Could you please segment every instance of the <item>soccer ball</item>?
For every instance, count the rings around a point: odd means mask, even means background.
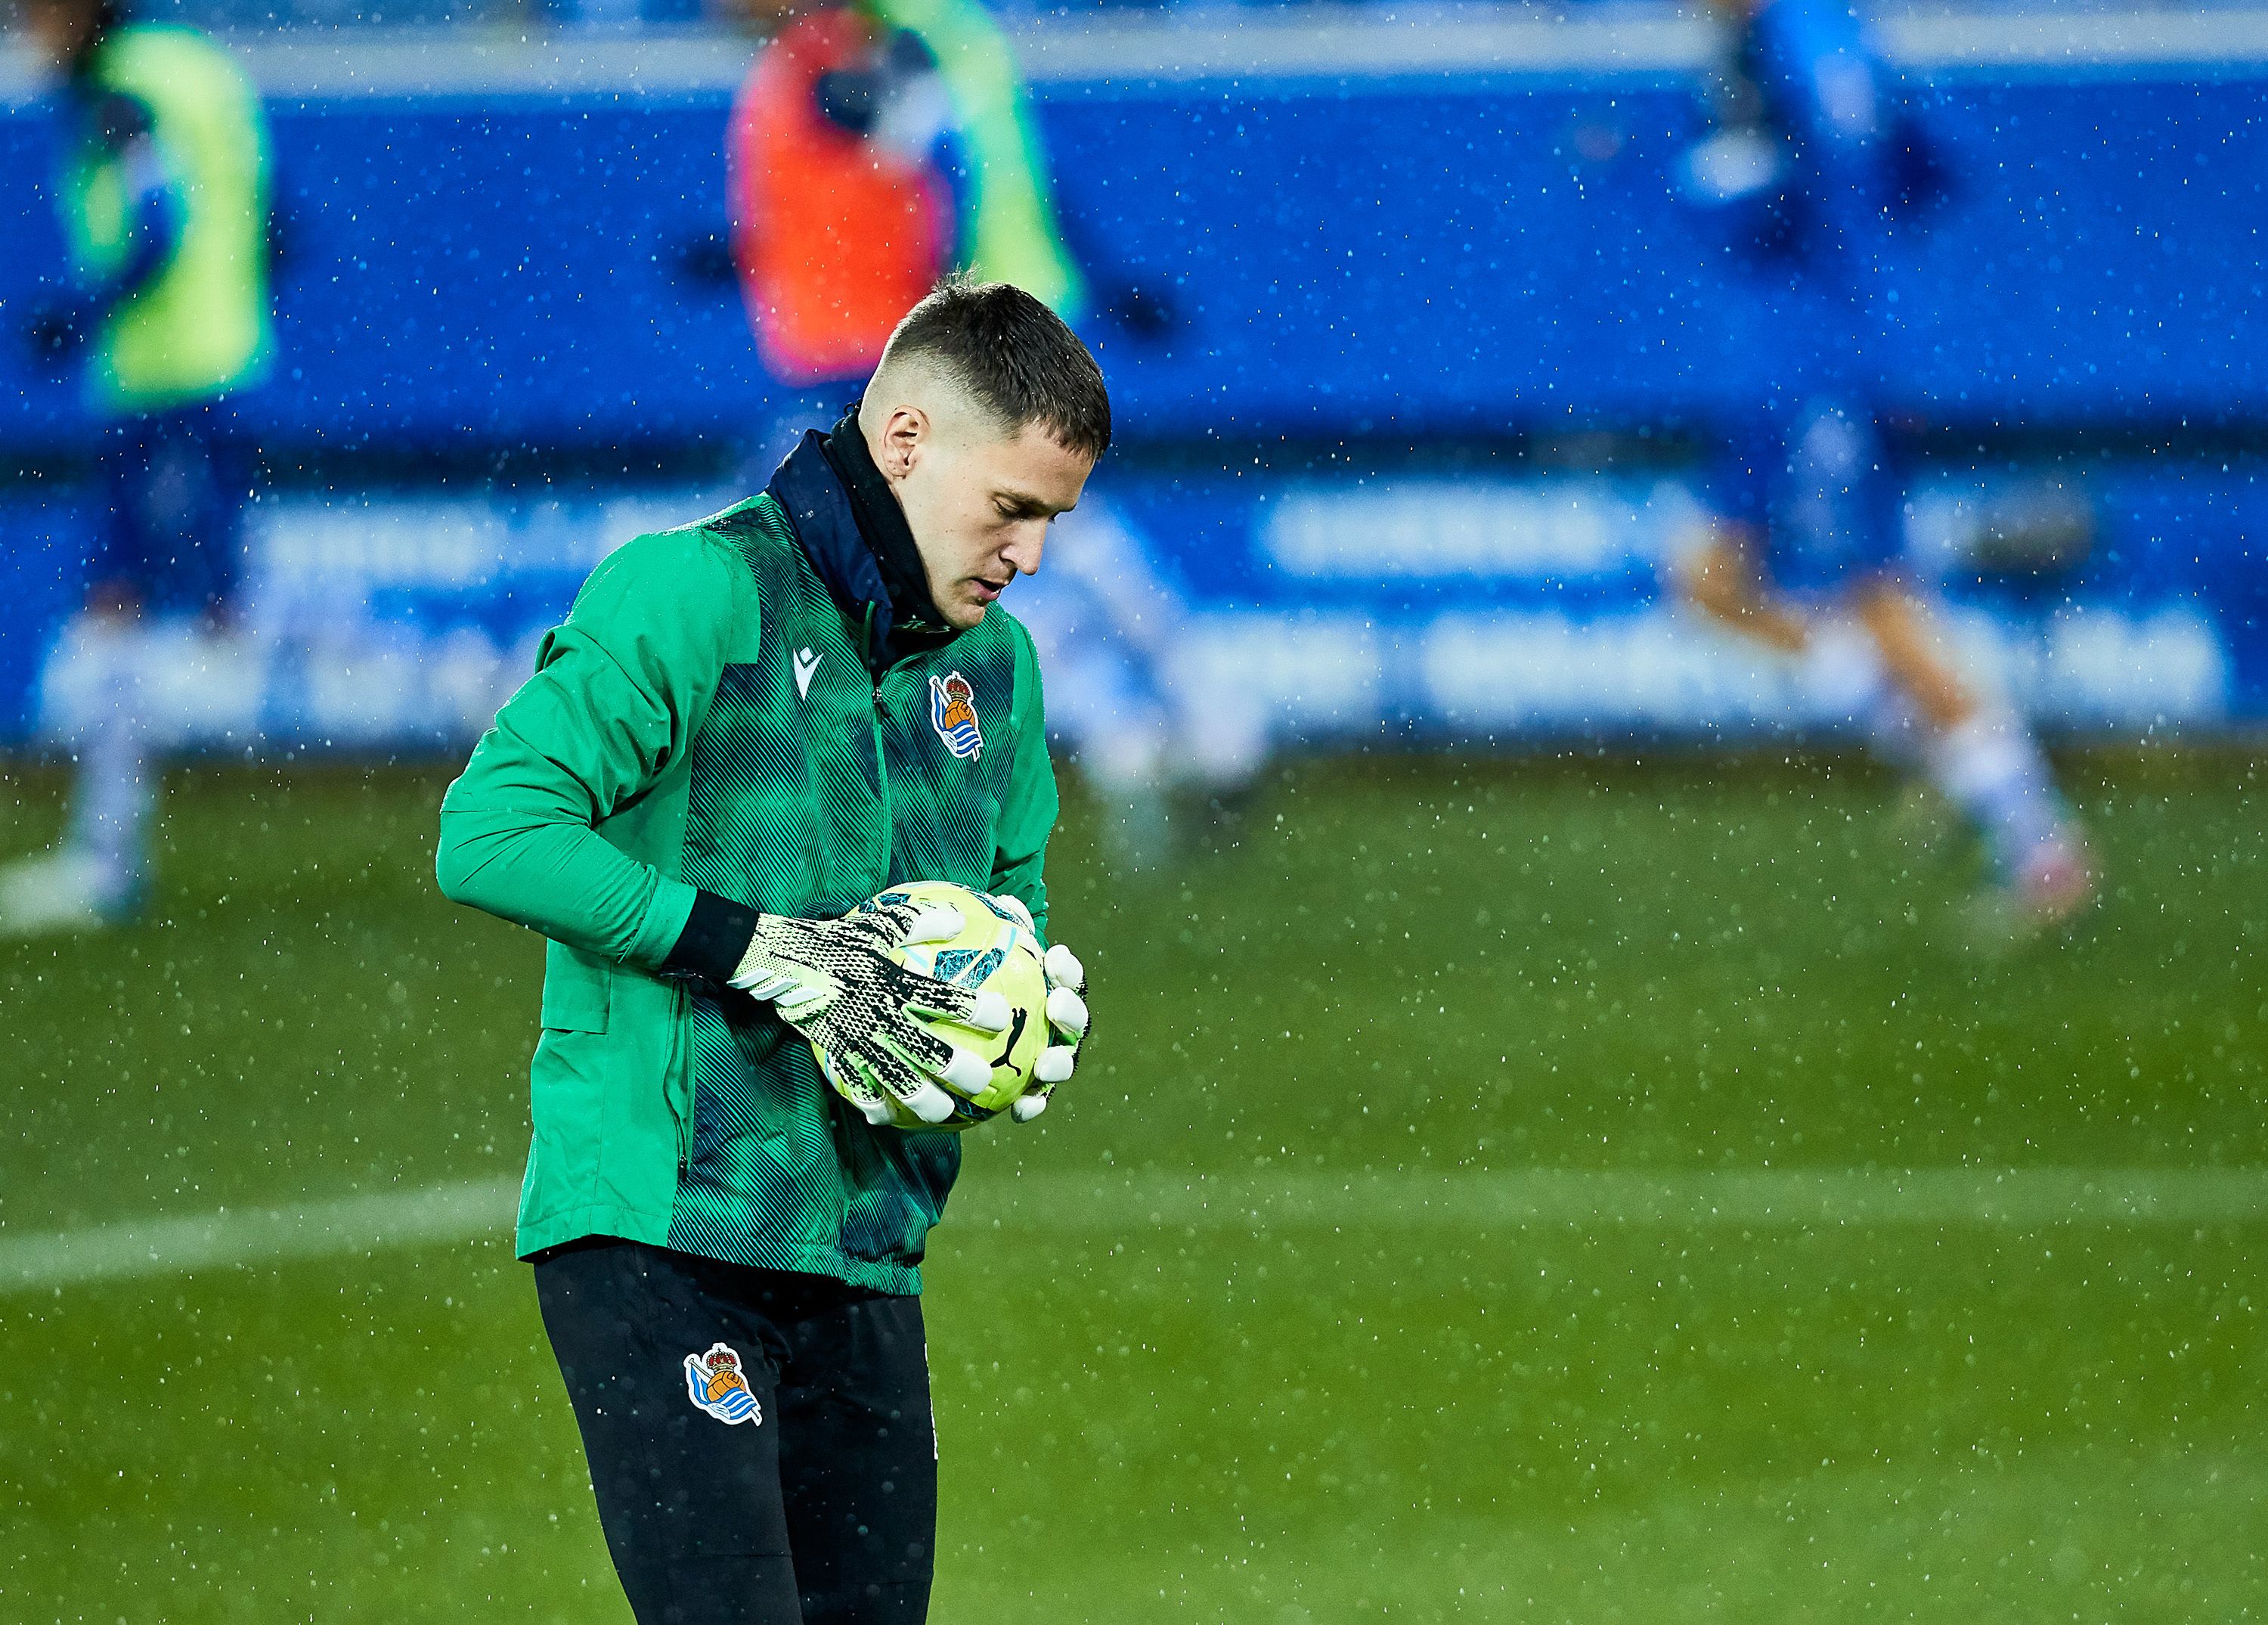
[[[961,1132],[990,1119],[1025,1092],[1047,1041],[1046,1001],[1049,989],[1041,946],[1022,905],[945,881],[902,883],[877,896],[875,904],[912,903],[958,909],[964,928],[950,941],[914,945],[894,950],[892,957],[912,971],[969,988],[993,988],[1010,1004],[1010,1025],[1001,1033],[988,1033],[952,1022],[921,1017],[923,1026],[956,1047],[976,1051],[993,1065],[988,1087],[972,1098],[949,1089],[954,1113],[940,1124],[924,1123],[894,1099],[888,1100],[892,1126],[908,1132]],[[842,1079],[833,1058],[816,1045],[814,1051],[827,1078],[840,1089]]]

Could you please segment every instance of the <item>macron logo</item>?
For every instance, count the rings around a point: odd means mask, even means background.
[[[796,652],[793,657],[799,698],[807,698],[808,689],[816,668],[823,656],[806,646]]]

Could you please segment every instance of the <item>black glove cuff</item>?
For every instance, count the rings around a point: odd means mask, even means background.
[[[738,970],[759,925],[759,912],[714,893],[699,890],[683,930],[659,968],[662,975],[697,975],[722,986]]]

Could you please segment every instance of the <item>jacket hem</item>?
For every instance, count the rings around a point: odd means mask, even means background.
[[[591,1205],[563,1210],[539,1220],[523,1221],[516,1228],[515,1255],[523,1260],[545,1249],[593,1237],[612,1237],[659,1246],[666,1245],[671,1215],[640,1213],[614,1205]]]
[[[759,1237],[742,1244],[735,1242],[674,1246],[672,1250],[742,1266],[827,1276],[861,1289],[895,1296],[920,1296],[923,1278],[917,1266],[850,1258],[839,1250],[819,1244],[786,1243]]]
[[[836,1249],[816,1244],[784,1243],[756,1237],[745,1245],[671,1245],[669,1216],[641,1214],[610,1205],[573,1208],[518,1227],[515,1254],[523,1260],[545,1249],[597,1236],[636,1241],[686,1254],[746,1267],[826,1276],[866,1290],[895,1296],[919,1296],[923,1289],[920,1267],[853,1259]]]

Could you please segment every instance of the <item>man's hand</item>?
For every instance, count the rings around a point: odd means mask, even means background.
[[[71,357],[88,335],[93,314],[84,305],[62,300],[34,310],[22,329],[24,341],[34,358],[55,367]]]
[[[967,989],[909,971],[891,958],[891,950],[915,943],[946,941],[961,933],[963,922],[958,910],[902,904],[868,905],[837,920],[813,920],[763,914],[730,985],[774,1004],[782,1018],[834,1060],[840,1088],[872,1124],[890,1121],[887,1096],[926,1123],[943,1122],[954,1109],[939,1081],[966,1097],[979,1094],[990,1082],[990,1067],[980,1053],[954,1046],[924,1029],[915,1017],[926,1015],[989,1033],[1005,1030],[1010,1016],[1005,1000],[996,991]]]
[[[1012,1105],[1015,1120],[1027,1123],[1044,1112],[1055,1086],[1072,1076],[1079,1048],[1091,1028],[1090,1015],[1084,995],[1085,971],[1079,959],[1063,944],[1054,944],[1048,949],[1044,961],[1049,988],[1045,1008],[1054,1042],[1042,1053],[1035,1067],[1035,1082]]]
[[[1054,1088],[1074,1073],[1079,1049],[1091,1027],[1090,1014],[1084,997],[1085,972],[1082,964],[1068,948],[1057,943],[1049,948],[1043,959],[1049,987],[1045,1009],[1054,1043],[1043,1051],[1035,1067],[1035,1081],[1010,1108],[1016,1121],[1027,1123],[1044,1112]],[[1027,907],[1013,896],[999,895],[994,899],[1017,914],[1027,929],[1035,930]]]

